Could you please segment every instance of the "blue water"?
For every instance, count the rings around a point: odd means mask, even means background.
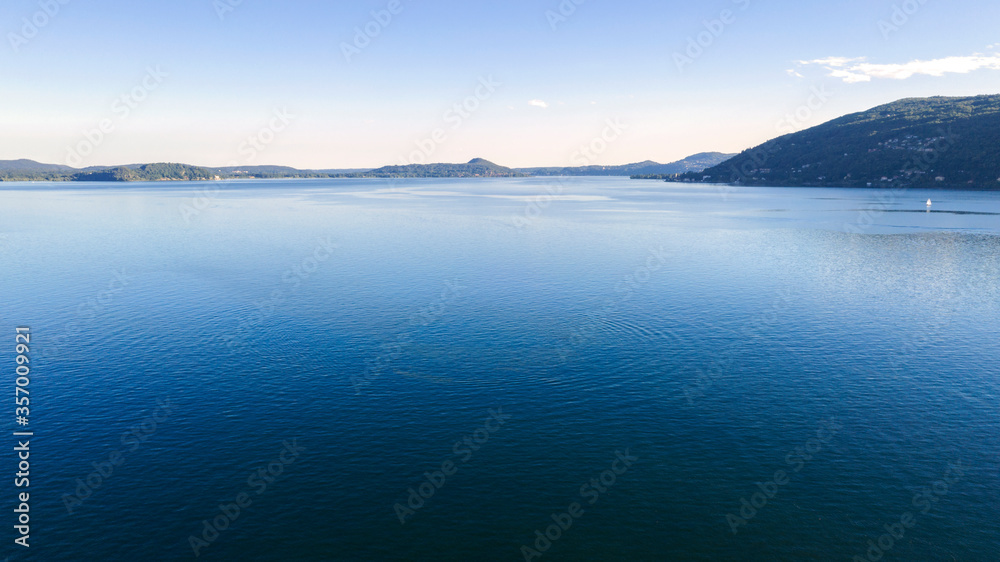
[[[30,424],[17,427],[11,403],[3,410],[10,431],[30,429],[30,549],[15,545],[15,437],[3,457],[6,540],[1,555],[14,560],[183,560],[293,560],[821,560],[882,559],[986,561],[1000,560],[1000,192],[736,188],[599,178],[494,180],[314,180],[177,184],[3,184],[0,193],[0,335],[0,379],[14,394],[14,327],[31,327]]]

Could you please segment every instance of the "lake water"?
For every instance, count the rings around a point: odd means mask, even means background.
[[[861,560],[996,561],[1000,555],[1000,192],[737,188],[605,178],[493,180],[312,180],[175,184],[0,184],[0,376],[14,394],[15,326],[31,327],[30,424],[18,427],[11,403],[4,410],[11,431],[33,430],[30,442],[30,549],[15,546],[14,436],[5,455],[6,554],[13,560],[183,560],[320,560]]]

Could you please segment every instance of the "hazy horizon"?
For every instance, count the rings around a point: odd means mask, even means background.
[[[400,163],[385,163],[378,166],[367,167],[363,166],[325,166],[309,168],[300,168],[292,166],[267,162],[250,164],[235,165],[235,167],[255,167],[264,166],[289,167],[305,171],[314,170],[342,170],[375,169],[383,167],[400,165]],[[234,165],[226,164],[221,165],[161,160],[153,160],[138,162],[119,162],[108,164],[87,164],[86,167],[107,167],[128,166],[163,163],[183,164],[212,169],[234,167]],[[464,164],[473,160],[482,159],[504,167],[516,169],[568,167],[578,167],[573,165],[510,166],[505,163],[496,161],[488,157],[477,156],[462,162],[429,161],[425,164]],[[610,167],[626,166],[648,162],[665,165],[681,161],[706,152],[701,152],[688,155],[683,158],[668,162],[660,162],[649,159],[627,162],[600,164],[594,164],[595,166]],[[59,165],[66,165],[65,163],[55,162],[43,162],[28,158],[2,158],[0,161],[8,161],[29,160],[40,164]]]

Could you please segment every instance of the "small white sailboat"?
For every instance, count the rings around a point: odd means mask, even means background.
[[[928,199],[926,203],[926,205],[929,209],[932,205],[932,203],[931,199]]]

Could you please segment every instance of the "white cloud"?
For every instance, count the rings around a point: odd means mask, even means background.
[[[549,104],[544,101],[535,99],[537,100],[530,100],[528,103],[529,105],[541,108],[548,108]]]
[[[874,77],[896,79],[900,80],[909,78],[915,75],[921,74],[939,77],[947,73],[965,74],[982,69],[989,69],[1000,70],[1000,55],[986,56],[979,55],[963,57],[952,57],[927,61],[918,60],[903,64],[895,64],[881,65],[862,63],[855,68],[864,74]]]
[[[797,71],[793,69],[788,69],[787,72],[790,75],[794,77],[801,78],[805,78],[802,74]]]
[[[802,65],[817,65],[841,67],[853,62],[866,60],[862,58],[830,57],[823,59],[819,59],[808,61],[797,61],[797,64]]]
[[[1000,55],[983,55],[977,54],[968,56],[956,56],[930,60],[915,60],[900,64],[876,64],[865,62],[865,58],[855,59],[835,57],[810,61],[797,61],[801,65],[817,65],[825,67],[829,72],[829,76],[842,79],[846,83],[870,82],[873,78],[903,80],[919,75],[941,77],[947,74],[966,74],[977,70],[986,69],[1000,70]]]
[[[845,83],[850,83],[871,82],[871,76],[846,70],[828,69],[831,71],[829,76],[842,79]]]

